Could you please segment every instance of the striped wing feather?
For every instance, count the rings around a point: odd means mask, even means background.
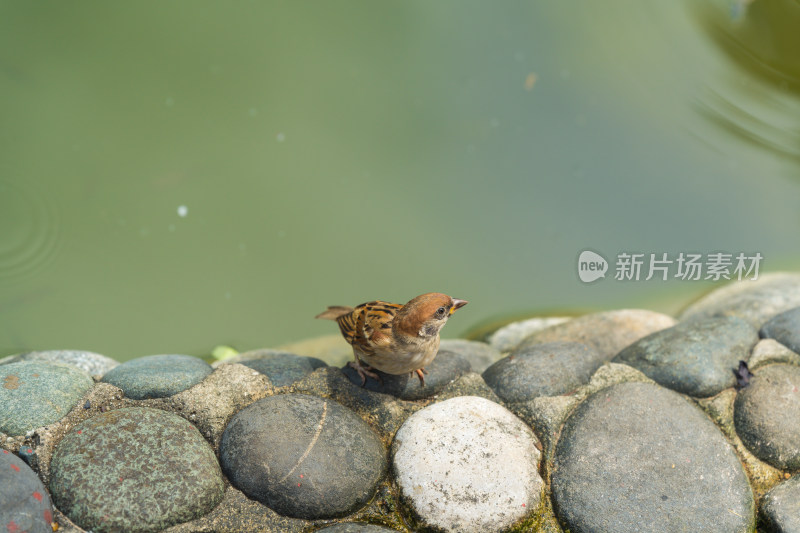
[[[398,310],[402,308],[402,305],[379,301],[374,301],[358,305],[351,313],[340,316],[337,320],[341,331],[348,343],[357,347],[367,355],[374,354],[376,348],[387,345],[391,343],[391,334],[392,322]]]

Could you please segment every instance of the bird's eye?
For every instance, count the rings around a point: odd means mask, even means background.
[[[438,317],[442,317],[446,314],[447,310],[445,307],[441,307],[436,311],[436,314]]]

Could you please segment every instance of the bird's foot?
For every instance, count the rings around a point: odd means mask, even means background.
[[[412,370],[412,375],[415,374],[417,375],[420,381],[421,387],[425,386],[424,374],[428,372],[423,368],[421,368],[413,371]]]
[[[367,365],[362,364],[359,360],[347,362],[347,366],[348,366],[356,370],[356,371],[362,380],[361,387],[364,387],[366,383],[366,378],[370,377],[382,383],[384,382],[381,377],[375,372],[373,372],[373,368]]]

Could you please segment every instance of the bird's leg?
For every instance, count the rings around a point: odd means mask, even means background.
[[[355,360],[347,363],[347,367],[348,366],[356,370],[356,371],[361,378],[362,382],[361,386],[364,387],[366,383],[367,376],[371,377],[376,380],[382,383],[382,379],[377,373],[373,372],[373,368],[361,362],[358,357],[355,357]]]
[[[423,387],[425,386],[424,375],[424,374],[428,372],[423,368],[422,368],[412,371],[412,374],[416,373],[420,381],[421,386]]]

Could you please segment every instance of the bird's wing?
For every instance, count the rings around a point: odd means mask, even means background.
[[[392,321],[396,313],[403,305],[379,301],[373,301],[357,306],[353,312],[338,319],[339,325],[346,340],[351,344],[357,347],[366,355],[372,355],[376,350],[391,344],[391,335]]]

